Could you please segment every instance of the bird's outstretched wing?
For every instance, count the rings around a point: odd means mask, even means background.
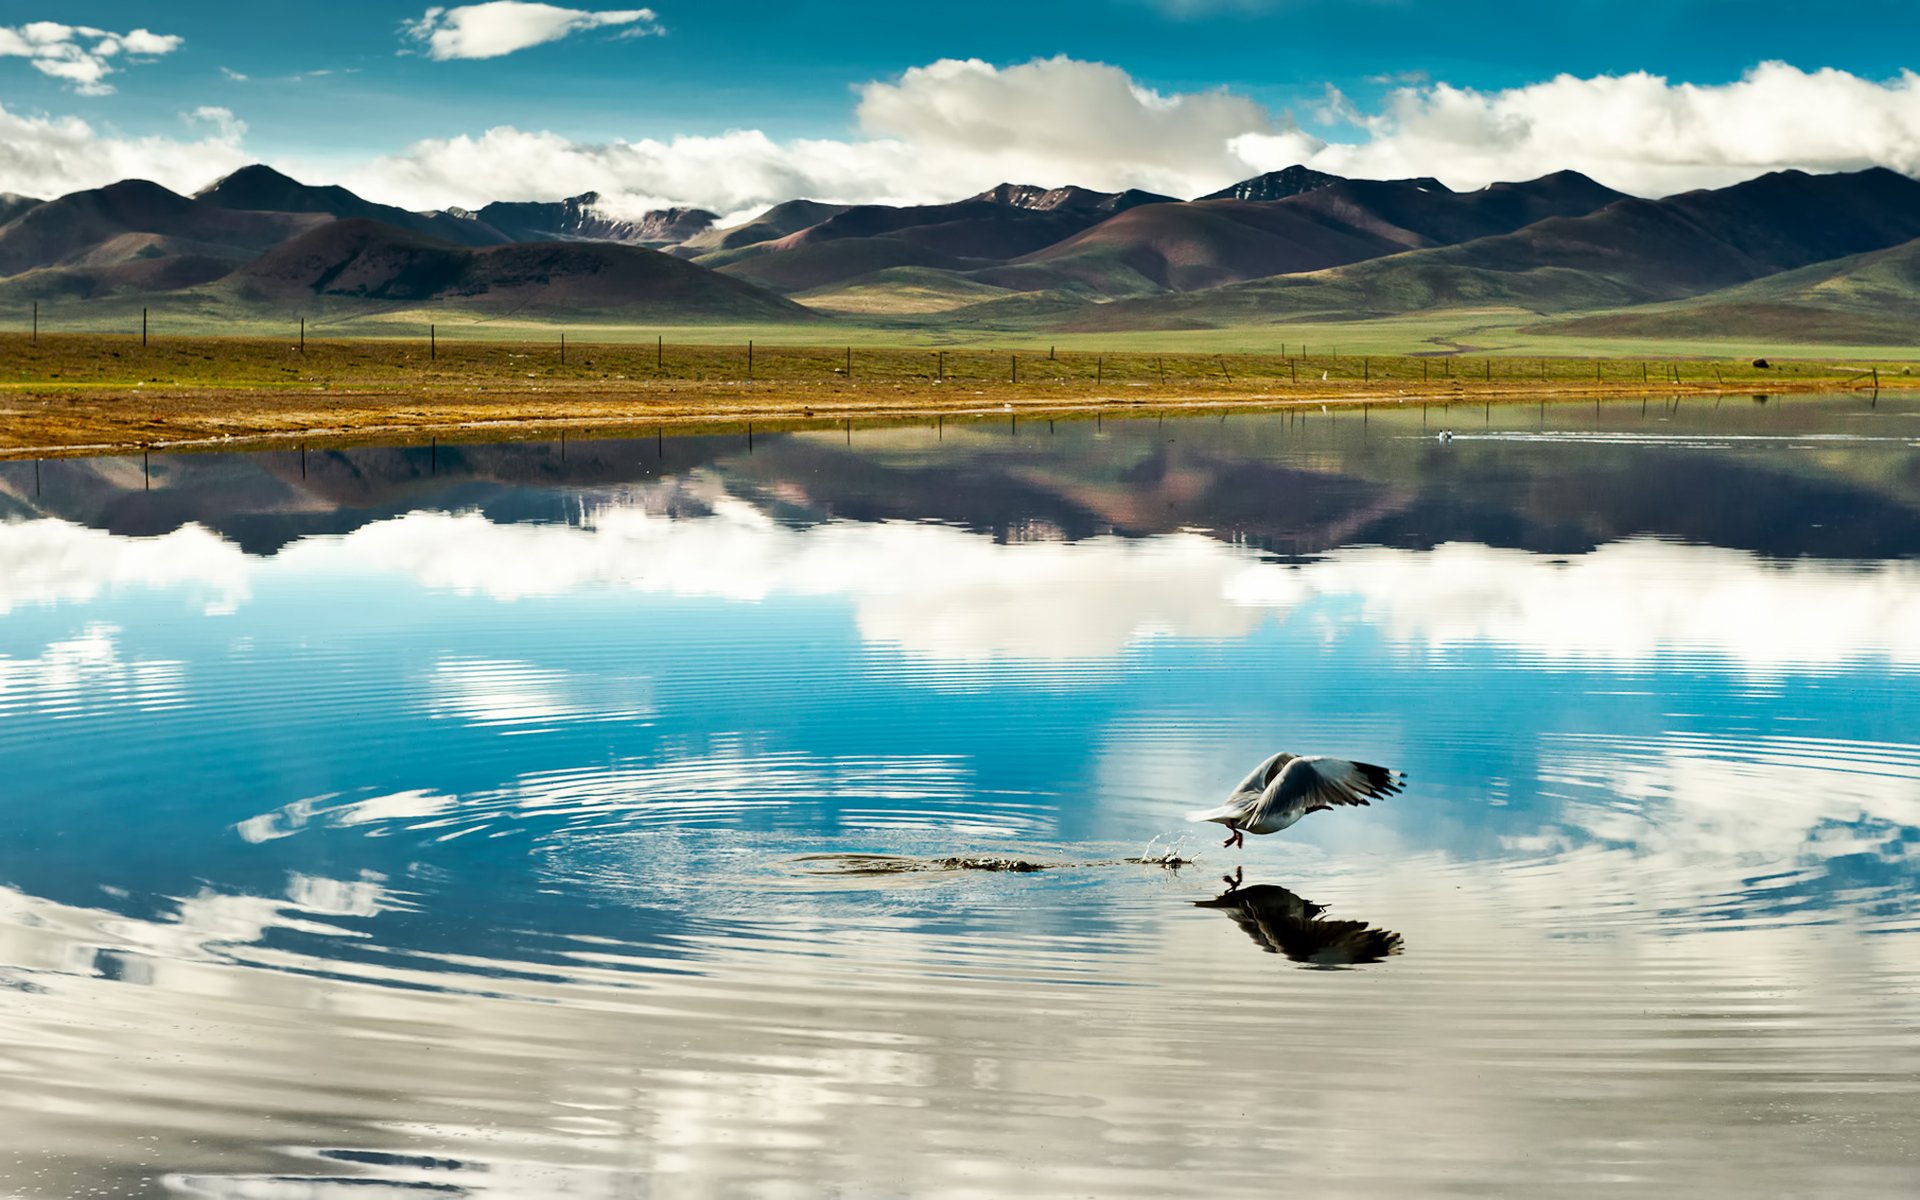
[[[1286,811],[1297,806],[1308,812],[1339,806],[1366,806],[1371,800],[1401,793],[1403,777],[1377,765],[1321,756],[1296,757],[1283,766],[1265,789],[1252,816],[1255,822],[1267,811]]]
[[[1229,793],[1231,798],[1247,795],[1258,796],[1268,788],[1288,764],[1296,760],[1297,756],[1282,751],[1265,759]]]

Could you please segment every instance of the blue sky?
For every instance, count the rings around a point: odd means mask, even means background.
[[[242,150],[249,156],[345,178],[408,204],[473,200],[438,166],[431,171],[373,170],[380,156],[404,155],[421,140],[477,137],[500,126],[589,146],[632,140],[757,130],[784,146],[798,138],[860,142],[878,136],[920,145],[918,128],[876,128],[861,112],[857,88],[945,59],[979,59],[997,69],[1058,57],[1117,69],[1165,99],[1224,90],[1284,126],[1291,117],[1316,139],[1340,145],[1378,140],[1381,132],[1340,118],[1379,117],[1397,85],[1429,90],[1439,83],[1485,93],[1537,85],[1563,73],[1586,79],[1649,71],[1675,85],[1727,86],[1769,60],[1809,71],[1832,67],[1872,87],[1898,78],[1920,26],[1911,6],[1896,0],[1517,4],[1505,0],[1088,0],[1074,5],[981,0],[960,11],[861,1],[833,6],[657,0],[650,21],[589,4],[575,11],[608,14],[563,37],[485,58],[434,59],[423,41],[408,36],[425,5],[344,0],[323,7],[200,2],[161,8],[121,0],[0,4],[0,31],[48,19],[118,34],[140,29],[180,41],[175,49],[142,60],[122,49],[101,59],[109,71],[89,87],[39,71],[0,34],[0,108],[17,120],[82,121],[96,141],[193,143],[220,128],[235,154],[201,156],[219,167]],[[759,199],[753,185],[704,188],[710,195],[663,195],[663,185],[700,193],[702,182],[631,171],[602,189],[725,206]],[[1271,166],[1256,155],[1198,163],[1164,173],[1161,185],[1199,185],[1242,169]],[[0,157],[0,189],[25,190],[42,182],[22,161],[30,132],[8,131],[12,161]],[[953,178],[948,189],[973,186],[987,164],[923,154]],[[1837,150],[1834,167],[1896,152],[1869,141]],[[1674,184],[1618,167],[1614,184],[1658,192]],[[1149,170],[1116,168],[1096,183],[1155,182]],[[527,161],[504,169],[490,183],[541,169]],[[226,109],[237,125],[182,116]],[[803,183],[846,186],[845,181],[803,170]],[[1450,183],[1486,182],[1462,162]],[[1898,126],[1920,128],[1907,94]],[[1045,165],[1043,146],[1007,165]],[[1581,147],[1541,149],[1519,167]],[[1054,107],[1029,93],[1031,119]],[[1845,128],[1885,123],[1868,118],[1828,122]],[[559,171],[556,186],[593,171]],[[1195,131],[1169,132],[1171,142],[1191,141]]]

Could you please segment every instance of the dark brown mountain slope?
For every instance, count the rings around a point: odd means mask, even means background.
[[[244,303],[285,308],[318,299],[375,301],[398,307],[431,302],[557,318],[585,313],[642,315],[679,320],[804,320],[814,316],[808,310],[740,281],[647,248],[600,242],[527,243],[477,249],[461,247],[370,221],[350,220],[331,223],[282,245],[215,285]]]

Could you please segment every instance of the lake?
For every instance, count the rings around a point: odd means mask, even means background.
[[[1005,421],[697,436],[0,462],[0,1196],[244,1198],[767,1196],[1911,1196],[1920,1146],[1920,394],[1878,394]],[[1406,793],[1223,850],[1220,827],[1184,822],[1275,749],[1376,761],[1408,773]]]

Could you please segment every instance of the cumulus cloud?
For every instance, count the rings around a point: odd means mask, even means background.
[[[482,4],[429,8],[420,18],[403,23],[404,35],[425,46],[428,57],[437,61],[494,58],[567,37],[577,32],[599,28],[623,27],[623,38],[665,33],[652,9],[587,11],[519,0],[492,0]]]
[[[1695,85],[1643,72],[1582,78],[1564,74],[1546,82],[1495,91],[1436,84],[1396,88],[1373,114],[1359,112],[1337,92],[1328,105],[1363,133],[1356,143],[1331,143],[1292,129],[1275,134],[1250,133],[1233,140],[1235,154],[1263,171],[1301,162],[1332,173],[1385,178],[1432,174],[1457,187],[1533,177],[1562,168],[1575,168],[1619,189],[1650,196],[1732,183],[1770,170],[1796,168],[1819,172],[1886,166],[1909,173],[1920,172],[1920,76],[1910,70],[1882,82],[1831,69],[1808,72],[1782,62],[1768,62],[1725,85]]]
[[[427,140],[356,171],[353,184],[388,201],[418,207],[594,190],[653,203],[695,204],[729,213],[801,196],[850,202],[923,202],[955,198],[1004,180],[1152,190],[1188,197],[1294,163],[1359,178],[1433,175],[1460,189],[1574,168],[1621,189],[1649,196],[1727,184],[1774,169],[1849,170],[1875,165],[1920,173],[1920,76],[1908,71],[1888,81],[1767,62],[1727,85],[1696,85],[1647,74],[1556,79],[1517,88],[1481,91],[1440,82],[1397,87],[1369,112],[1334,91],[1322,107],[1328,119],[1358,133],[1357,140],[1332,141],[1249,99],[1223,91],[1165,94],[1145,87],[1114,66],[1056,57],[1002,68],[977,60],[943,60],[858,88],[858,139],[776,141],[752,129],[715,136],[580,143],[554,133],[499,127],[479,135]]]
[[[196,138],[151,136],[131,138],[102,132],[78,117],[23,116],[0,107],[0,191],[47,197],[130,178],[148,179],[183,192],[196,190],[214,179],[255,160],[240,145],[245,126],[236,120],[211,120],[211,108],[198,115],[197,124],[212,123],[212,132]]]
[[[539,200],[597,190],[611,212],[686,204],[740,216],[795,197],[858,203],[921,203],[954,199],[1006,180],[1199,195],[1256,173],[1297,163],[1358,178],[1433,175],[1461,189],[1573,167],[1622,190],[1651,195],[1729,183],[1774,169],[1849,170],[1876,164],[1920,174],[1920,73],[1877,81],[1842,72],[1764,63],[1730,84],[1695,85],[1646,74],[1556,79],[1511,89],[1479,90],[1423,81],[1396,88],[1369,111],[1332,90],[1322,108],[1353,140],[1335,141],[1245,97],[1224,91],[1156,92],[1115,66],[1058,57],[1004,67],[977,60],[942,60],[857,88],[855,137],[778,140],[757,129],[582,143],[557,132],[504,127],[423,140],[374,160],[278,163],[295,175],[339,181],[370,198],[411,208],[474,207],[493,200]],[[236,121],[207,143],[116,140],[71,120],[9,118],[1,114],[0,166],[0,190],[48,192],[95,186],[136,172],[190,190],[245,162]],[[557,36],[648,11],[596,12],[503,2],[431,11],[423,41],[435,57],[474,57],[508,52],[536,34]],[[547,15],[490,26],[475,14],[529,8]],[[653,28],[650,14],[630,28]]]
[[[180,36],[156,34],[140,27],[122,35],[87,26],[73,26],[51,21],[38,21],[16,26],[0,26],[0,57],[26,58],[37,71],[66,83],[79,94],[96,96],[114,93],[115,88],[104,79],[117,71],[113,60],[145,61],[171,53],[184,42]]]

